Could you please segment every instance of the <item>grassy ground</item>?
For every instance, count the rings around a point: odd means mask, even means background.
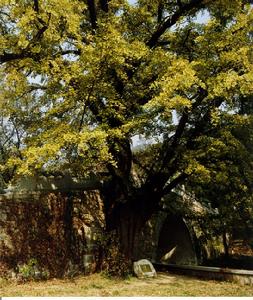
[[[96,274],[74,278],[75,279],[63,280],[55,279],[42,282],[32,282],[19,284],[0,279],[0,296],[49,296],[79,296],[83,297],[88,296],[165,296],[247,296],[253,296],[253,286],[241,286],[235,283],[211,281],[207,281],[169,273],[159,273],[156,279],[138,279],[134,277],[125,280],[115,279],[110,279],[100,274]]]

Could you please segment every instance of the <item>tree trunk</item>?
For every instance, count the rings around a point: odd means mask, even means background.
[[[117,227],[118,236],[119,234],[120,247],[122,251],[126,257],[129,261],[133,261],[138,259],[138,246],[139,238],[141,231],[145,224],[145,220],[144,216],[135,212],[128,208],[121,208],[123,209],[120,213],[120,217],[118,221]]]
[[[133,194],[127,198],[120,198],[112,200],[113,199],[109,197],[116,196],[111,194],[106,196],[110,198],[106,200],[107,205],[105,210],[106,222],[106,229],[108,233],[115,231],[119,240],[119,247],[121,252],[126,258],[128,260],[132,262],[139,259],[138,254],[138,247],[140,234],[146,222],[150,219],[153,214],[157,209],[158,198],[155,194],[148,191],[138,190],[133,197]]]
[[[229,257],[229,248],[227,234],[226,230],[224,228],[222,235],[223,242],[224,254],[225,258],[228,259]]]

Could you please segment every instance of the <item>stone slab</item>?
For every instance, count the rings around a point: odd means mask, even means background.
[[[139,278],[149,278],[156,277],[157,275],[153,265],[152,264],[149,260],[145,259],[141,259],[141,260],[134,262],[133,267],[135,275]]]

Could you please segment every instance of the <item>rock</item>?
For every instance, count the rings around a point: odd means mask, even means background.
[[[149,278],[156,277],[157,275],[155,270],[152,264],[149,260],[145,259],[141,259],[133,264],[133,268],[135,275],[139,278]]]

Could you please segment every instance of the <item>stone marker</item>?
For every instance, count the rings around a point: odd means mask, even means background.
[[[156,272],[152,264],[149,260],[145,259],[141,259],[140,261],[134,262],[133,267],[135,275],[139,278],[144,278],[149,277],[149,278],[158,276],[157,275]]]

